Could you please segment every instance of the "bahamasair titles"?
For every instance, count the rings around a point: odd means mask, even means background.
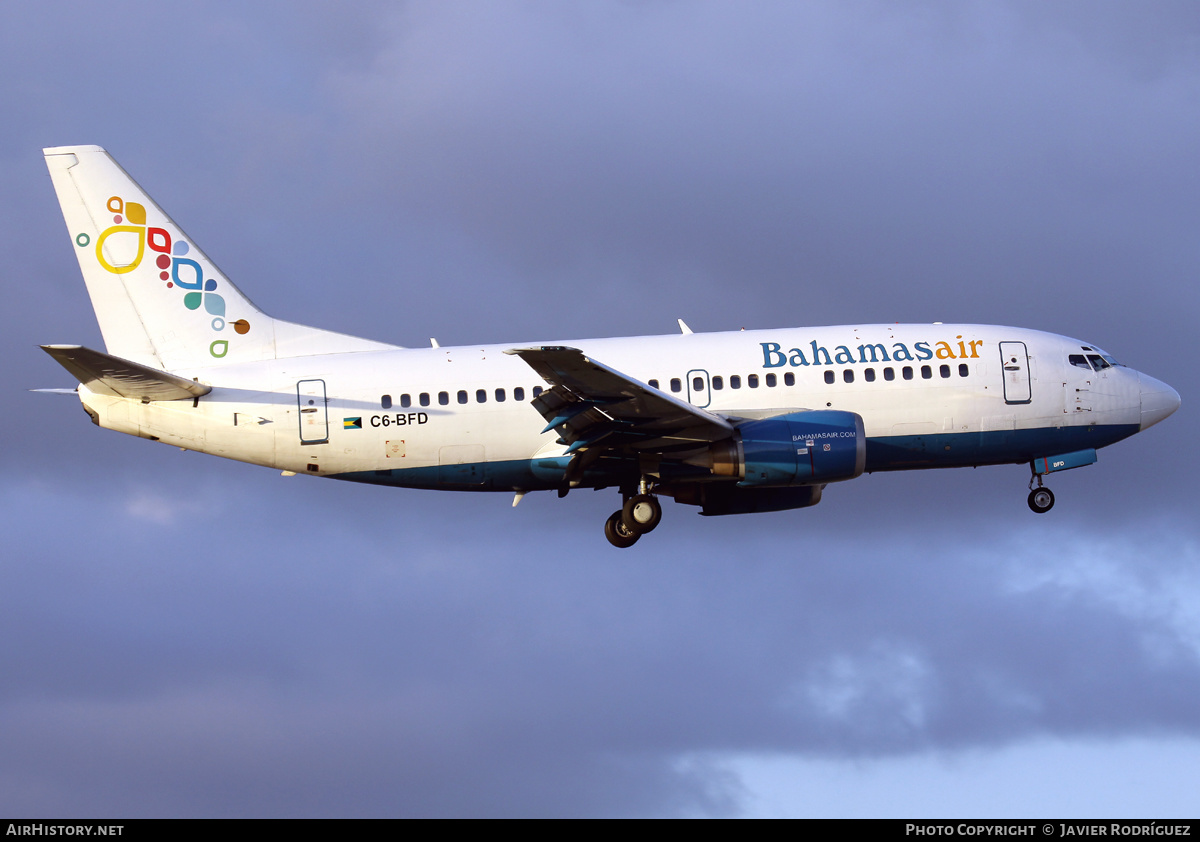
[[[614,487],[623,501],[604,526],[610,543],[628,548],[661,521],[663,496],[712,516],[779,511],[816,505],[828,485],[877,471],[1027,463],[1031,471],[1027,505],[1042,514],[1055,502],[1044,475],[1093,464],[1097,451],[1162,421],[1180,406],[1179,394],[1162,382],[1124,366],[1095,344],[1039,331],[986,325],[865,325],[696,334],[681,321],[678,335],[412,349],[274,319],[257,309],[101,147],[46,148],[45,158],[103,337],[105,352],[72,344],[42,347],[80,382],[75,391],[93,422],[108,429],[282,471],[398,487],[515,493],[514,506],[529,491]]]

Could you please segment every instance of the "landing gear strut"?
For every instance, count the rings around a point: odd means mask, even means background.
[[[638,485],[638,493],[628,496],[621,510],[613,513],[605,523],[605,534],[610,543],[619,548],[631,547],[641,536],[653,530],[661,522],[662,508],[656,496],[650,492],[650,484],[644,476]]]
[[[1034,512],[1040,514],[1048,512],[1054,506],[1055,498],[1053,492],[1044,486],[1041,474],[1034,474],[1030,482],[1031,490],[1027,499],[1028,506]],[[1036,479],[1037,487],[1033,489],[1033,484]]]

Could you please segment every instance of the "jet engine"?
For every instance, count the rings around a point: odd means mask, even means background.
[[[735,438],[713,444],[709,452],[713,475],[738,480],[737,485],[744,488],[801,486],[848,480],[862,475],[866,459],[866,440],[861,416],[852,412],[832,410],[815,410],[785,414],[765,419],[743,422],[737,426]]]

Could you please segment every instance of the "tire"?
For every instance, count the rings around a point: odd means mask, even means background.
[[[1027,500],[1030,509],[1034,512],[1040,514],[1047,512],[1053,507],[1055,500],[1053,492],[1047,488],[1041,487],[1031,491]]]
[[[646,494],[639,494],[632,497],[625,502],[621,513],[625,524],[634,532],[638,534],[645,534],[650,532],[660,523],[662,515],[661,505],[655,496]]]
[[[622,511],[616,511],[606,521],[604,529],[606,538],[614,546],[621,549],[631,547],[640,538],[640,534],[630,529],[624,521]]]

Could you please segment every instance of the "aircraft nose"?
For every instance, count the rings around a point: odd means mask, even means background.
[[[1173,414],[1181,405],[1180,395],[1172,388],[1166,384],[1139,372],[1141,402],[1141,417],[1140,430],[1144,430]]]

